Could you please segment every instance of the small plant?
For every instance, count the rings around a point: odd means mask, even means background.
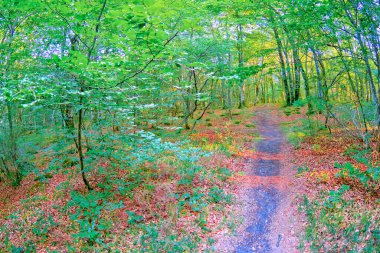
[[[379,182],[380,178],[380,167],[376,167],[370,166],[367,170],[363,171],[362,171],[350,163],[346,163],[342,165],[340,164],[335,164],[335,167],[340,168],[342,169],[336,174],[336,177],[339,177],[344,179],[346,178],[350,178],[350,179],[359,181],[367,190],[375,190]]]
[[[310,119],[312,118],[308,118],[306,119],[301,119],[291,123],[283,124],[282,127],[283,129],[287,134],[289,141],[293,146],[295,149],[300,148],[300,145],[306,137],[311,136],[315,136],[320,130],[324,129],[324,128],[318,120]],[[318,149],[318,145],[313,148]]]
[[[293,106],[299,110],[300,108],[306,105],[308,101],[306,100],[299,99],[293,102]]]
[[[227,180],[228,177],[232,176],[232,172],[228,169],[223,167],[222,168],[218,168],[217,173],[218,171],[218,178],[222,180],[223,181]]]
[[[335,167],[341,169],[336,175],[336,177],[344,179],[348,179],[358,181],[369,191],[377,191],[380,180],[380,167],[376,164],[372,163],[372,161],[366,156],[370,151],[365,149],[363,150],[357,149],[357,146],[352,146],[346,150],[345,154],[350,156],[355,159],[359,163],[364,165],[368,168],[364,170],[360,169],[356,166],[349,162],[344,164],[335,163]]]
[[[52,227],[57,225],[54,221],[52,217],[53,216],[44,217],[44,213],[42,212],[38,219],[34,224],[33,229],[32,227],[33,234],[40,238],[41,238],[42,241],[44,241],[48,238],[49,234],[49,231]]]
[[[16,246],[12,245],[11,248],[11,252],[14,253],[29,253],[36,252],[36,246],[32,241],[28,240],[25,244],[24,242],[24,246]]]
[[[289,116],[294,113],[294,108],[292,107],[286,107],[284,110],[284,114],[287,116]]]
[[[249,123],[245,125],[247,126],[245,127],[250,128],[256,128],[256,125],[252,123]]]
[[[144,219],[144,217],[136,214],[135,212],[130,211],[126,211],[126,212],[128,215],[128,224],[132,225],[142,222]]]
[[[165,229],[166,224],[154,223],[150,223],[152,224],[141,225],[142,235],[139,240],[139,245],[140,249],[136,252],[166,252],[170,253],[181,252],[196,252],[196,249],[199,242],[199,238],[197,236],[190,233],[177,233],[173,228],[171,233]],[[166,233],[162,233],[162,231],[167,231]]]
[[[49,173],[45,173],[35,177],[34,180],[35,181],[47,182],[49,178],[50,179],[53,178],[53,174]]]
[[[230,194],[225,194],[224,190],[217,187],[212,187],[214,188],[211,188],[208,195],[211,202],[216,203],[225,203],[229,204],[232,203],[232,195]]]
[[[204,210],[203,212],[200,212],[199,215],[196,220],[195,220],[198,225],[199,226],[203,229],[202,230],[206,231],[210,231],[211,230],[206,227],[207,223],[207,214]]]
[[[208,196],[209,194],[210,201],[216,203],[220,203],[223,199],[224,195],[224,191],[221,189],[217,187],[212,187],[210,190]]]
[[[179,209],[180,213],[185,207],[186,206],[190,207],[192,211],[197,212],[203,211],[201,210],[208,205],[208,203],[204,201],[204,196],[206,195],[202,193],[200,188],[195,188],[192,194],[187,192],[181,195],[182,196],[177,195],[179,202],[180,207]]]
[[[297,168],[297,174],[299,174],[310,171],[310,168],[307,166],[301,166]]]
[[[29,207],[27,212],[25,212],[21,209],[16,212],[11,213],[6,219],[13,226],[11,231],[7,225],[0,226],[0,247],[4,250],[0,252],[36,252],[36,246],[45,243],[49,237],[52,229],[58,225],[53,219],[52,215],[48,215],[38,207],[34,208],[35,204],[44,199],[35,197],[26,199],[21,202],[23,208]],[[19,243],[17,247],[11,243],[10,237],[12,230],[19,237]]]
[[[71,200],[68,204],[69,207],[75,207],[76,210],[74,214],[70,215],[71,219],[78,224],[78,232],[72,237],[86,241],[88,245],[92,246],[96,243],[101,244],[104,242],[103,237],[111,227],[112,223],[108,220],[102,217],[102,215],[106,210],[111,211],[122,207],[122,203],[116,204],[108,202],[105,194],[96,191],[92,191],[86,195],[83,195],[72,190],[71,195]]]
[[[347,185],[343,185],[337,190],[331,190],[329,196],[324,203],[324,206],[331,209],[334,208],[336,208],[336,205],[342,203],[343,200],[341,196],[351,188]]]

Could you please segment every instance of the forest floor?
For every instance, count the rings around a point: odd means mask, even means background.
[[[139,183],[125,195],[115,194],[112,190],[108,193],[110,200],[125,204],[116,210],[102,213],[100,221],[106,220],[107,224],[113,224],[109,230],[104,230],[100,237],[112,250],[124,252],[284,252],[380,252],[380,233],[378,226],[380,219],[379,184],[365,174],[367,170],[380,165],[380,152],[362,150],[360,140],[349,136],[338,126],[333,127],[331,135],[323,126],[323,118],[317,115],[307,117],[306,108],[288,107],[284,108],[274,105],[267,105],[230,111],[216,110],[208,112],[193,131],[184,131],[180,133],[156,130],[155,134],[168,141],[188,138],[191,145],[210,153],[199,160],[196,165],[200,172],[194,173],[186,166],[184,171],[163,159],[157,170],[147,168],[138,174]],[[34,249],[29,252],[76,252],[75,249],[86,249],[89,253],[104,249],[103,245],[89,245],[85,240],[78,240],[72,235],[78,232],[77,220],[73,220],[72,192],[84,192],[83,184],[78,176],[77,168],[73,166],[52,176],[51,180],[40,182],[33,173],[26,176],[18,188],[1,181],[0,186],[0,252],[15,252],[14,249]],[[181,175],[192,180],[188,185],[180,184]],[[39,153],[36,159],[40,165],[42,161]],[[187,198],[173,198],[173,193]],[[347,164],[349,171],[338,164]],[[363,165],[363,157],[370,161]],[[134,182],[135,178],[127,178],[128,182]],[[7,249],[2,251],[2,242]]]
[[[217,251],[242,253],[249,252],[297,252],[298,241],[295,229],[297,228],[296,223],[298,222],[294,200],[296,196],[296,190],[293,183],[295,174],[293,168],[289,163],[291,156],[292,147],[287,143],[281,130],[280,125],[285,119],[280,116],[278,108],[271,106],[265,106],[254,109],[255,115],[252,119],[256,126],[256,130],[259,136],[256,142],[248,144],[251,148],[240,154],[243,158],[244,162],[242,169],[243,173],[236,175],[233,179],[239,188],[237,196],[237,201],[240,205],[239,212],[243,218],[243,222],[233,237],[221,236],[219,239],[216,247]]]

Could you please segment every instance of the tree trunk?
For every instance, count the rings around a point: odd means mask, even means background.
[[[82,179],[84,183],[89,191],[93,190],[93,189],[90,185],[86,177],[85,171],[84,160],[83,147],[82,142],[82,138],[83,118],[83,96],[84,95],[80,94],[80,99],[79,103],[80,109],[78,113],[78,130],[77,137],[78,151],[80,166],[80,170],[82,177]],[[83,93],[83,87],[81,87],[81,93]]]
[[[285,64],[282,52],[282,44],[279,36],[278,31],[276,27],[271,28],[273,29],[274,34],[277,45],[277,50],[278,52],[281,69],[281,74],[282,82],[284,87],[285,95],[286,105],[291,105],[291,99],[288,82],[287,73],[285,66]]]
[[[238,59],[238,63],[239,67],[243,67],[244,63],[243,54],[242,38],[243,34],[242,30],[242,26],[243,25],[239,24],[237,26],[237,43]],[[240,109],[244,107],[245,107],[244,87],[244,79],[241,77],[240,76],[238,87],[239,85],[239,104],[238,108]]]
[[[17,167],[16,163],[17,159],[17,147],[15,135],[14,133],[13,120],[12,106],[10,102],[8,100],[6,104],[7,108],[7,112],[9,128],[9,142],[10,148],[11,160],[15,167]]]

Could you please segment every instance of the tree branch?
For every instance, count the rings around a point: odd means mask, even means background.
[[[101,18],[104,12],[106,6],[107,0],[104,0],[101,10],[97,19],[97,23],[95,29],[95,33],[96,33],[93,39],[91,47],[89,49],[87,57],[88,58],[88,62],[90,62],[92,53],[95,47],[95,46],[98,36],[100,25]]]
[[[152,57],[141,69],[134,73],[124,78],[115,85],[115,87],[119,86],[128,80],[135,77],[144,71],[157,57],[164,49],[174,38],[178,36],[179,32],[178,30],[174,35],[169,38],[164,44],[162,49],[160,50],[155,54]]]
[[[61,18],[68,26],[68,27],[75,35],[84,46],[88,49],[90,49],[90,48],[85,41],[82,40],[82,39],[75,31],[72,27],[70,23],[67,19],[66,17],[65,17],[59,12],[55,10],[45,1],[44,1],[49,9]]]

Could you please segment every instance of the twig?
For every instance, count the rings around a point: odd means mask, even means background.
[[[174,35],[169,38],[164,44],[162,49],[160,50],[155,54],[152,57],[141,69],[131,75],[128,76],[123,79],[116,84],[115,87],[119,86],[128,80],[135,77],[144,71],[157,57],[164,49],[174,38],[178,36],[179,32],[178,30]]]

